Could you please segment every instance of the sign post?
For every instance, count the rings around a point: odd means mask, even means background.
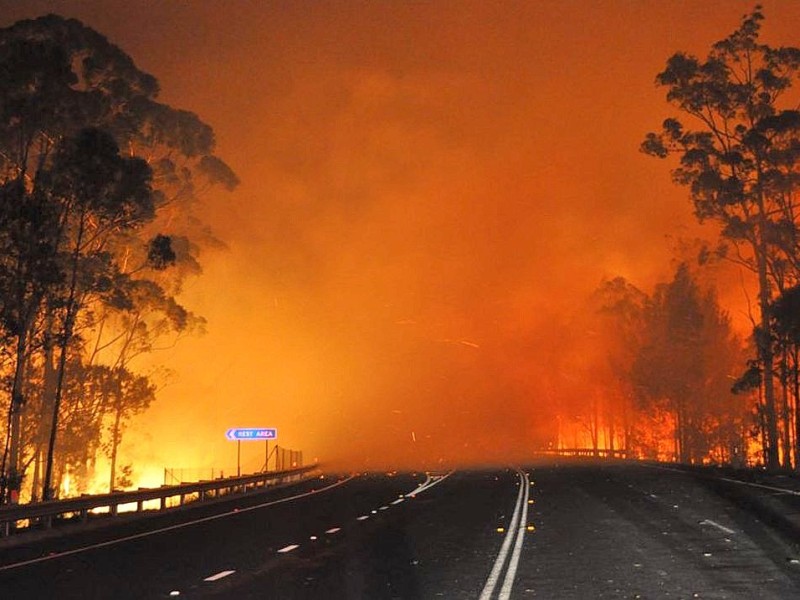
[[[266,461],[269,455],[268,448],[269,439],[277,440],[277,428],[231,428],[226,431],[226,439],[233,441],[237,441],[237,476],[241,476],[241,441],[256,441],[265,440],[265,470],[268,470],[268,465]]]

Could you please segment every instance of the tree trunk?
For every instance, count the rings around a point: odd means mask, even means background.
[[[615,448],[615,429],[613,416],[609,416],[609,421],[607,429],[608,433],[607,448],[609,451],[609,455],[613,457]]]
[[[115,418],[112,431],[111,448],[111,456],[109,492],[113,492],[115,487],[115,483],[117,456],[118,447],[120,442],[120,437],[119,433],[121,421],[122,407],[122,395],[121,383],[118,378],[115,391]]]
[[[793,361],[791,373],[793,388],[794,406],[795,447],[795,471],[800,472],[800,371],[800,349],[797,345],[793,345],[792,350]]]
[[[768,446],[766,412],[764,401],[764,385],[759,385],[758,408],[758,423],[761,446],[761,450],[763,465],[766,466],[768,459]]]
[[[615,441],[615,419],[616,415],[614,413],[613,407],[607,405],[606,416],[607,414],[607,440],[606,447],[608,451],[607,456],[614,457]]]
[[[780,429],[781,449],[782,453],[781,460],[781,466],[785,469],[791,469],[791,455],[790,410],[789,389],[788,358],[787,354],[788,350],[784,349],[781,354],[781,396],[780,419]]]
[[[37,444],[35,451],[33,479],[31,489],[31,502],[34,503],[38,501],[40,497],[39,495],[39,491],[41,483],[41,446]]]
[[[599,419],[599,403],[595,393],[593,396],[593,409],[590,424],[590,432],[592,443],[593,456],[598,456]]]
[[[771,340],[771,324],[770,285],[768,276],[767,253],[767,219],[765,212],[763,190],[758,190],[759,211],[758,218],[759,229],[755,252],[758,277],[761,339],[757,341],[758,350],[763,367],[764,395],[764,402],[766,422],[766,439],[767,443],[766,464],[767,469],[775,470],[779,467],[778,444],[778,429],[777,424],[773,373],[774,365],[774,355]],[[763,176],[759,165],[758,172],[758,179],[760,183]]]
[[[623,412],[623,443],[624,457],[628,459],[631,455],[632,427],[630,415],[630,400],[626,391],[624,399]]]
[[[683,401],[679,401],[677,406],[676,417],[676,450],[677,460],[682,463],[686,463],[687,461],[686,451],[687,447],[686,442],[686,435],[685,410]]]
[[[53,498],[53,489],[51,489],[53,462],[58,423],[58,418],[64,383],[68,347],[71,339],[78,306],[77,296],[77,277],[79,257],[82,245],[85,224],[83,215],[80,220],[80,224],[72,260],[70,285],[63,330],[59,346],[60,352],[52,414],[52,424],[48,446],[44,485],[44,499],[48,500]]]
[[[10,504],[18,504],[23,475],[20,471],[21,435],[21,415],[24,404],[23,385],[24,381],[25,359],[27,352],[27,329],[23,327],[17,337],[17,345],[15,357],[15,367],[10,406],[10,443],[7,488],[7,497]]]

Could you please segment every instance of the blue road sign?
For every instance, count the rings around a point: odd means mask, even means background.
[[[272,440],[277,439],[277,428],[232,428],[227,430],[226,437],[229,440],[240,440],[244,441],[251,440],[255,441]]]

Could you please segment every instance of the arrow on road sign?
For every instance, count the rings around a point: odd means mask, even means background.
[[[254,441],[273,440],[277,439],[277,428],[231,428],[226,431],[226,437],[228,440],[239,441],[256,440]]]

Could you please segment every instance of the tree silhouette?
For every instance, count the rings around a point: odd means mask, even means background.
[[[800,65],[800,48],[776,48],[760,43],[759,36],[763,15],[758,7],[745,17],[739,28],[726,38],[714,44],[705,60],[683,53],[673,55],[655,81],[667,89],[667,101],[692,118],[698,129],[688,129],[676,118],[665,119],[661,133],[649,133],[641,147],[646,153],[663,158],[673,153],[679,156],[680,164],[673,172],[676,182],[689,188],[697,217],[701,220],[714,220],[720,224],[722,235],[733,250],[729,257],[756,274],[762,332],[769,332],[773,287],[789,265],[797,266],[796,174],[800,157],[800,113],[794,107],[782,108],[779,103],[795,81]],[[758,354],[765,375],[763,379],[768,450],[768,467],[778,467],[778,432],[775,394],[773,349],[767,338],[758,339]]]
[[[214,154],[214,132],[194,114],[159,102],[157,79],[138,69],[131,58],[100,34],[76,20],[49,15],[0,30],[0,220],[0,327],[12,347],[3,347],[9,371],[9,415],[2,469],[15,501],[30,456],[36,456],[33,430],[50,429],[44,495],[53,495],[52,468],[59,416],[68,389],[81,390],[68,382],[73,353],[89,352],[89,366],[99,353],[82,348],[93,337],[95,349],[107,346],[108,316],[112,311],[134,313],[144,322],[148,307],[158,311],[165,307],[188,320],[192,315],[173,300],[185,274],[199,272],[198,241],[216,242],[193,212],[198,194],[218,186],[231,190],[238,182],[232,170]],[[135,304],[143,296],[130,293],[136,282],[151,282],[163,296],[162,308]],[[25,422],[38,421],[38,428],[22,430],[23,413],[35,410],[28,397],[38,396],[37,414],[28,414]],[[112,333],[111,340],[125,338],[125,331]],[[9,498],[0,488],[0,500]]]

